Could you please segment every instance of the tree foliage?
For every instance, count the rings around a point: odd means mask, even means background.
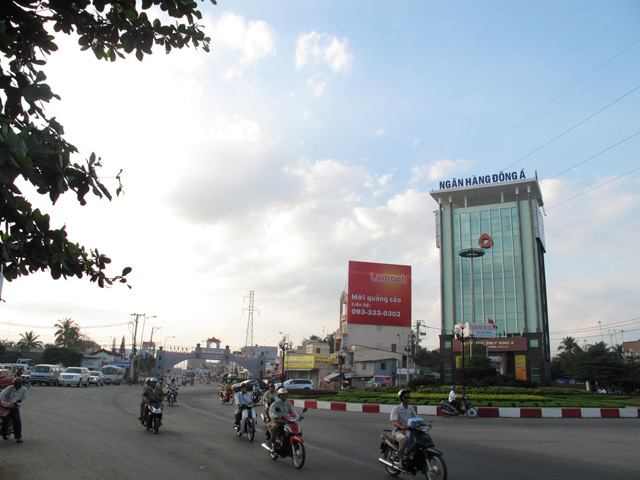
[[[72,191],[81,205],[85,205],[87,193],[111,200],[112,195],[97,175],[103,161],[92,152],[82,165],[73,161],[77,148],[65,139],[63,126],[54,118],[47,115],[44,106],[55,99],[60,99],[46,82],[46,76],[43,70],[49,56],[56,51],[55,34],[77,35],[81,50],[91,50],[97,59],[112,61],[132,53],[140,60],[152,53],[153,45],[160,45],[167,53],[174,49],[192,45],[208,51],[210,41],[196,22],[203,17],[195,0],[66,0],[1,0],[0,5],[0,265],[5,279],[9,281],[40,271],[49,271],[54,279],[86,276],[101,287],[111,285],[115,282],[127,283],[126,276],[131,270],[128,266],[118,275],[108,275],[106,270],[112,259],[94,249],[88,250],[67,238],[66,226],[52,229],[50,216],[34,207],[16,184],[20,178],[33,186],[39,195],[47,195],[54,206],[61,194]],[[166,23],[154,17],[159,10],[178,22]],[[123,190],[120,183],[115,194]]]
[[[20,338],[16,344],[23,352],[27,352],[33,348],[43,348],[43,342],[37,339],[40,337],[33,331],[28,331],[23,334],[20,334]]]

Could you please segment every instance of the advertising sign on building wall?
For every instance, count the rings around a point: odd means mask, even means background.
[[[477,339],[484,338],[495,338],[495,325],[492,323],[467,323],[465,330],[467,336],[471,336]]]
[[[411,325],[411,267],[409,266],[349,261],[349,287],[347,320],[349,324],[356,324],[379,325],[407,327]]]
[[[515,355],[515,362],[516,378],[519,380],[527,380],[526,359],[526,355]]]

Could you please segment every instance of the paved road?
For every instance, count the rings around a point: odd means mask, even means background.
[[[295,470],[289,460],[271,461],[260,445],[264,430],[261,425],[253,443],[236,436],[232,428],[233,407],[219,403],[214,386],[198,385],[180,388],[180,402],[174,407],[167,407],[163,426],[157,436],[143,429],[137,421],[139,387],[115,386],[81,388],[33,386],[23,410],[25,444],[0,441],[0,480],[151,479],[209,479],[223,475],[228,478],[293,479],[389,479],[378,461],[379,432],[388,425],[388,415],[310,410],[302,424],[307,450],[307,462],[301,471]],[[622,480],[639,478],[640,458],[638,451],[640,424],[638,419],[475,419],[434,417],[432,433],[437,446],[444,452],[450,479],[580,479],[613,478]]]

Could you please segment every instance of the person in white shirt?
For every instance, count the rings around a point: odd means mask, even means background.
[[[455,391],[456,387],[455,385],[452,385],[448,400],[449,402],[456,411],[460,412],[460,409],[461,401]]]
[[[242,413],[242,409],[241,407],[251,402],[251,394],[247,392],[247,386],[244,382],[240,385],[241,391],[235,394],[236,412],[234,426],[239,426],[240,424]]]
[[[413,407],[409,405],[410,397],[410,389],[401,389],[397,394],[402,404],[395,406],[391,413],[390,420],[394,424],[393,436],[398,442],[399,446],[397,454],[400,468],[404,468],[404,458],[408,445],[409,440],[405,433],[409,428],[408,423],[411,418],[417,417],[417,413]]]
[[[22,427],[20,415],[20,408],[28,396],[28,392],[27,388],[23,387],[23,382],[21,377],[16,377],[13,382],[13,384],[4,389],[0,394],[0,400],[7,400],[14,403],[16,405],[10,408],[9,413],[13,420],[14,435],[17,443],[23,443],[22,434]],[[7,424],[3,423],[3,427]],[[2,435],[5,435],[4,430]]]

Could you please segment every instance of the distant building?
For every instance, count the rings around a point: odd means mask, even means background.
[[[544,254],[546,250],[542,213],[543,201],[537,179],[518,179],[515,171],[510,181],[490,183],[497,175],[481,177],[483,185],[476,178],[463,182],[459,180],[456,188],[447,188],[450,182],[441,182],[441,190],[432,191],[431,195],[438,204],[436,216],[437,245],[440,249],[441,319],[440,351],[442,379],[446,382],[450,382],[462,351],[462,344],[454,336],[454,326],[467,323],[494,323],[496,339],[486,341],[489,355],[499,372],[545,385],[549,383],[551,358]],[[484,256],[469,258],[462,257],[460,252],[471,248],[484,251]]]

